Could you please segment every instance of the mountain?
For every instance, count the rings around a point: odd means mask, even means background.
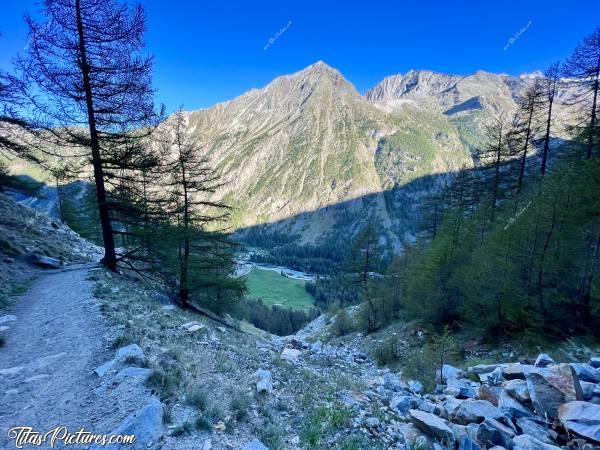
[[[433,109],[448,115],[452,115],[464,111],[475,109],[489,109],[506,112],[514,109],[516,100],[527,79],[479,71],[469,76],[447,75],[429,71],[411,71],[403,75],[399,74],[387,77],[366,93],[366,98],[373,102],[394,106],[398,100],[411,101],[423,107]]]
[[[401,108],[385,108],[378,99],[397,91],[381,87],[380,98],[373,93],[363,96],[335,69],[321,61],[297,73],[278,78],[262,89],[254,89],[231,101],[187,114],[188,130],[198,141],[228,182],[219,194],[235,207],[234,225],[237,229],[266,223],[270,229],[298,235],[303,242],[314,242],[333,233],[355,233],[369,217],[380,224],[386,239],[399,246],[407,233],[414,231],[412,212],[405,211],[411,198],[448,180],[442,176],[433,184],[421,185],[417,180],[436,174],[445,174],[473,164],[471,155],[458,127],[437,108],[415,102],[408,102]],[[433,85],[419,87],[419,78],[411,89],[426,98],[433,96]],[[440,87],[453,82],[431,72],[440,79]]]

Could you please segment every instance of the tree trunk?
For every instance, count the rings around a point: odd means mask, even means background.
[[[547,118],[546,129],[544,140],[544,144],[542,156],[541,171],[542,176],[546,175],[545,174],[547,164],[549,149],[549,143],[551,128],[552,109],[553,105],[554,96],[554,92],[555,86],[552,87],[553,91],[549,97],[548,114]]]
[[[597,114],[596,116],[597,99],[599,87],[600,69],[600,55],[597,63],[596,70],[593,91],[593,97],[591,119],[590,128],[590,132],[588,138],[587,159],[591,159],[594,145],[594,129],[595,129]]]
[[[102,263],[111,270],[115,270],[117,262],[114,239],[107,202],[99,139],[97,131],[90,78],[90,69],[87,62],[86,49],[81,9],[80,0],[75,1],[79,51],[81,60],[80,63],[82,75],[83,86],[85,94],[89,130],[90,134],[90,142],[97,199],[105,253]]]

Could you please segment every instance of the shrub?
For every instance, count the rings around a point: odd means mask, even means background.
[[[209,405],[209,400],[207,391],[203,389],[199,388],[192,388],[188,390],[186,396],[186,400],[187,404],[196,408],[201,411],[206,411]]]

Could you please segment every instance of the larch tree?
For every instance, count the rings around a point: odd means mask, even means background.
[[[110,269],[115,269],[118,261],[116,252],[109,183],[119,176],[121,169],[130,170],[133,162],[126,157],[133,141],[144,138],[159,122],[162,114],[155,109],[151,82],[152,58],[141,54],[144,46],[145,18],[141,5],[130,8],[124,0],[44,0],[43,5],[44,18],[39,21],[27,15],[26,20],[29,27],[29,41],[24,55],[16,60],[19,81],[35,126],[48,141],[61,150],[54,153],[57,158],[78,157],[91,162],[104,248],[103,264]]]
[[[548,162],[550,145],[550,140],[552,131],[553,119],[553,110],[554,104],[560,83],[560,63],[553,63],[544,73],[544,78],[542,84],[542,88],[543,104],[546,111],[546,117],[543,135],[543,140],[540,170],[541,176],[545,175]]]
[[[186,133],[186,118],[183,111],[179,110],[171,119],[169,137],[165,144],[170,148],[171,158],[168,169],[169,177],[162,185],[170,192],[172,201],[171,217],[175,219],[177,231],[178,269],[178,297],[183,305],[187,305],[189,301],[191,284],[190,273],[194,266],[195,257],[206,252],[206,242],[215,236],[205,231],[209,225],[228,218],[229,208],[220,201],[210,198],[223,183],[218,173],[209,165],[209,161],[197,142]],[[224,265],[220,260],[219,267]],[[197,250],[194,255],[194,246]]]
[[[585,136],[587,140],[586,151],[586,158],[590,159],[594,151],[600,144],[598,125],[598,110],[599,104],[598,93],[600,86],[600,28],[598,28],[592,33],[583,39],[576,47],[565,63],[563,70],[564,74],[573,80],[578,87],[583,87],[583,108],[586,108],[589,112],[585,121]]]

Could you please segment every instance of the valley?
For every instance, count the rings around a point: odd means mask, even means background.
[[[321,41],[304,4],[303,21],[289,20],[257,53],[252,47],[257,29],[274,20],[280,8],[260,8],[260,18],[243,5],[228,5],[228,38],[212,15],[222,4],[170,6],[147,22],[144,7],[122,0],[46,0],[21,24],[28,35],[6,69],[0,64],[0,447],[55,447],[44,441],[53,425],[78,430],[76,448],[120,450],[596,450],[600,449],[600,30],[556,24],[555,5],[540,7],[535,16],[547,22],[543,34],[529,24],[509,41],[502,58],[495,56],[496,31],[457,20],[480,11],[455,4],[443,13],[452,25],[417,37],[432,18],[414,20],[417,30],[383,22],[423,5],[370,5],[369,11],[339,8],[328,18],[329,3],[318,4],[320,27],[344,39]],[[219,99],[187,109],[163,105],[154,80],[168,84],[179,100]],[[466,30],[470,47],[453,56],[438,51]],[[286,45],[299,38],[304,56],[291,63]],[[146,41],[170,61],[168,72],[145,49]],[[456,72],[408,69],[409,60],[422,64],[430,54],[429,66]],[[92,441],[90,436],[134,437],[134,443]],[[19,427],[31,427],[34,441],[21,446]],[[518,50],[536,35],[539,49]],[[375,34],[354,26],[378,22]],[[190,16],[196,20],[189,31],[180,27]],[[342,20],[359,12],[360,22]],[[422,51],[432,40],[436,50]],[[369,63],[357,66],[366,53]],[[392,30],[393,42],[382,37]]]

